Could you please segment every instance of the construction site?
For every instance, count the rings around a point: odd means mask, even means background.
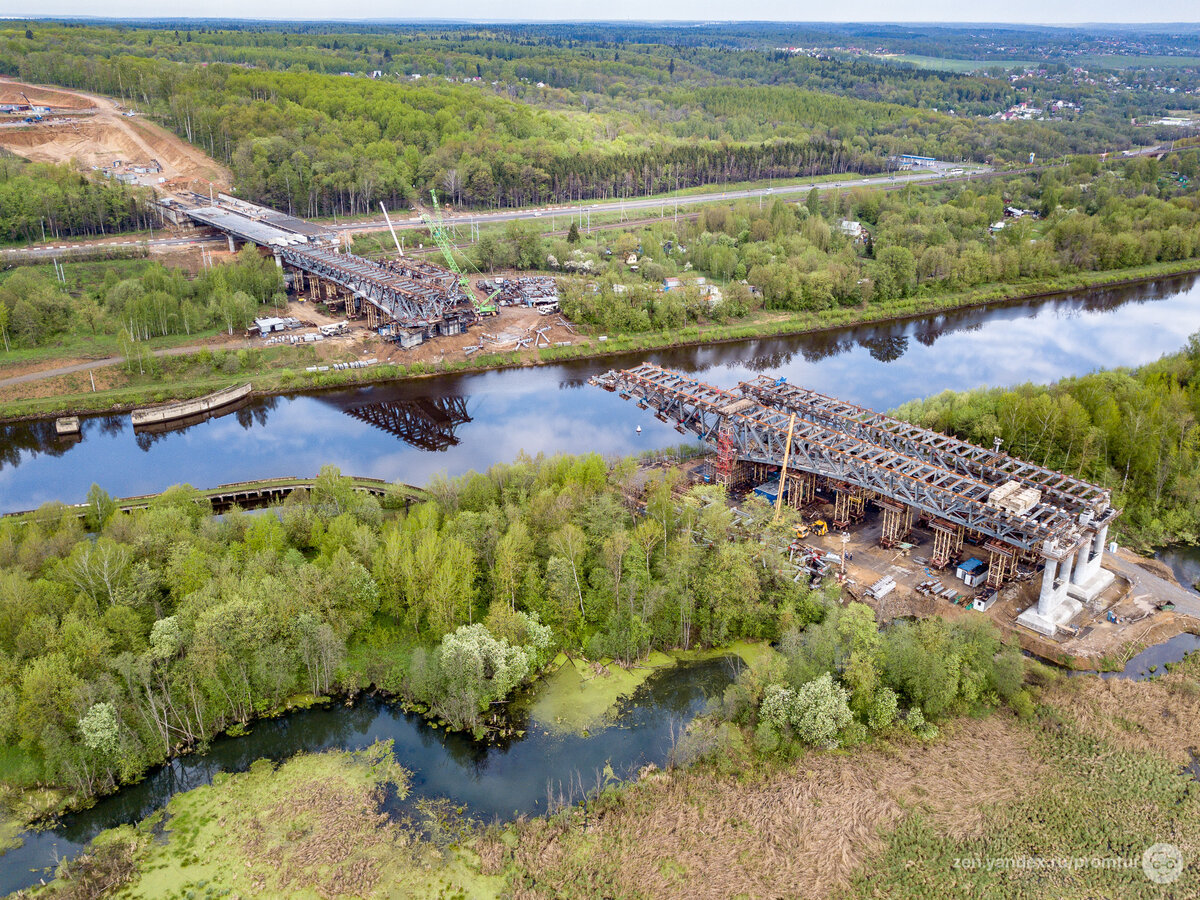
[[[205,189],[225,190],[231,179],[228,171],[200,150],[159,125],[106,97],[59,88],[0,79],[0,147],[35,162],[71,163],[109,177],[162,190]]]
[[[342,317],[346,323],[361,322],[369,333],[406,351],[435,338],[461,336],[471,327],[498,316],[504,306],[545,316],[558,312],[557,287],[553,279],[521,277],[486,280],[476,274],[473,280],[458,262],[435,199],[433,211],[421,215],[446,265],[407,255],[397,240],[395,257],[369,260],[343,248],[343,234],[305,220],[222,193],[208,197],[191,192],[173,194],[158,201],[163,222],[174,226],[208,228],[225,235],[230,253],[248,242],[272,254],[283,272],[289,292],[297,301],[320,305],[327,315]],[[563,319],[540,323],[519,315],[504,328],[482,332],[477,341],[454,347],[466,357],[483,349],[525,349],[569,342],[575,328]],[[551,335],[556,326],[568,333]]]
[[[883,622],[902,616],[985,614],[1018,636],[1024,646],[1046,657],[1085,662],[1119,653],[1120,649],[1190,628],[1176,613],[1200,614],[1190,593],[1141,566],[1108,542],[1109,528],[1119,514],[1105,488],[1007,455],[998,447],[982,448],[765,375],[726,391],[650,363],[591,377],[590,383],[617,394],[702,442],[710,455],[689,470],[693,480],[722,484],[739,522],[748,525],[753,517],[738,505],[755,496],[774,507],[775,535],[797,581],[837,580],[848,596],[872,604]]]

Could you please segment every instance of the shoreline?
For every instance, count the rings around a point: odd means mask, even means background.
[[[494,354],[471,362],[403,365],[388,363],[369,369],[313,374],[286,369],[238,373],[236,377],[205,382],[200,393],[178,392],[164,399],[147,400],[146,395],[170,386],[118,388],[113,402],[102,404],[79,402],[56,407],[56,397],[0,402],[0,424],[40,421],[67,415],[89,416],[127,413],[140,406],[186,401],[248,381],[276,383],[251,391],[248,400],[449,375],[468,375],[649,352],[820,334],[847,328],[911,321],[933,315],[983,308],[993,305],[1053,299],[1095,289],[1110,289],[1147,283],[1164,278],[1200,274],[1200,259],[1194,258],[1185,261],[1119,270],[1107,278],[1104,273],[1083,273],[1070,278],[1077,283],[1055,288],[1047,284],[1018,286],[1009,294],[1003,285],[989,289],[990,296],[977,296],[980,292],[917,299],[905,310],[881,310],[879,315],[855,316],[862,308],[828,310],[771,322],[686,327],[666,333],[649,332],[611,338],[602,343],[592,336],[585,342],[562,348],[544,348],[529,356],[525,350]],[[32,411],[7,414],[7,409],[35,405]]]

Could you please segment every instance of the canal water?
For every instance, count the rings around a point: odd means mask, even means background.
[[[617,710],[607,724],[582,734],[563,734],[531,717],[517,722],[525,734],[499,746],[480,743],[465,735],[440,730],[380,699],[369,696],[349,707],[342,705],[310,709],[254,723],[248,736],[216,739],[207,753],[179,758],[150,772],[140,783],[123,788],[48,831],[22,834],[23,844],[0,857],[0,896],[36,883],[58,859],[71,858],[103,829],[137,822],[163,807],[173,795],[210,783],[216,773],[245,771],[258,758],[281,760],[299,753],[338,749],[359,750],[378,740],[392,740],[397,761],[412,773],[410,799],[445,798],[484,822],[545,813],[551,796],[580,800],[584,791],[594,789],[606,766],[619,778],[628,778],[647,763],[665,764],[675,735],[733,680],[741,662],[735,656],[680,663],[652,674]]]
[[[647,359],[698,374],[705,381],[726,387],[763,372],[882,411],[947,389],[1049,381],[1106,367],[1139,365],[1181,348],[1190,334],[1200,329],[1200,280],[1185,276],[1044,300],[1009,303],[891,323],[840,329],[817,334],[749,341],[527,368],[423,379],[367,387],[267,398],[221,418],[162,435],[134,435],[126,415],[85,418],[81,442],[65,443],[54,437],[52,421],[0,425],[0,512],[31,508],[50,500],[81,502],[93,481],[118,497],[154,492],[183,481],[199,486],[286,475],[314,475],[323,464],[335,464],[347,473],[422,484],[437,473],[457,474],[510,460],[520,452],[628,454],[681,442],[680,434],[612,394],[586,386],[587,377],[612,367],[627,367]]]

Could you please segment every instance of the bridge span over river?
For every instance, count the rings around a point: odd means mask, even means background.
[[[718,454],[713,468],[718,482],[732,488],[745,486],[751,479],[778,472],[780,490],[795,507],[807,504],[819,482],[835,496],[833,524],[841,528],[863,516],[867,502],[874,502],[883,514],[883,544],[891,546],[907,537],[916,516],[926,518],[935,540],[931,564],[941,569],[954,561],[967,537],[989,552],[987,583],[996,589],[1014,577],[1018,563],[1043,566],[1042,586],[1037,604],[1020,615],[1021,624],[1051,635],[1108,585],[1114,576],[1101,566],[1109,526],[1118,514],[1108,490],[1074,477],[1008,456],[997,447],[988,450],[765,375],[739,384],[733,391],[716,388],[683,374],[647,362],[632,369],[611,371],[591,378],[590,383],[633,400],[682,433],[693,433]]]

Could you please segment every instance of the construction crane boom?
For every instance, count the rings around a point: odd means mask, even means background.
[[[499,291],[494,292],[482,305],[477,301],[468,278],[453,256],[453,247],[446,233],[435,191],[430,190],[434,213],[421,213],[422,220],[429,229],[432,237],[444,256],[448,267],[458,278],[461,287],[466,295],[471,298],[475,305],[476,312],[482,315],[495,315],[497,311],[496,306],[491,301]]]

